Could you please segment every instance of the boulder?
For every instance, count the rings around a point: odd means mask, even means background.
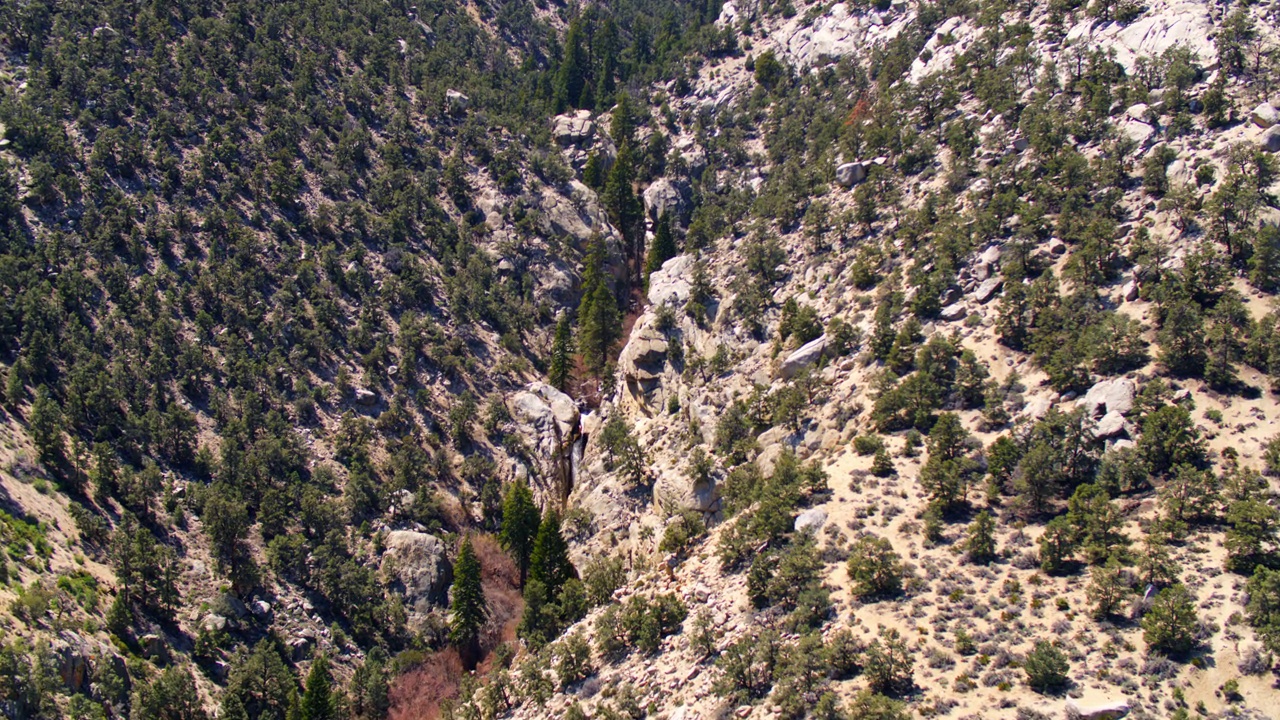
[[[1271,127],[1280,123],[1280,112],[1273,106],[1269,103],[1263,102],[1254,109],[1251,116],[1252,122],[1259,127],[1266,129]]]
[[[291,661],[298,662],[304,660],[309,656],[314,640],[312,637],[302,636],[295,636],[285,643],[289,649],[289,653]]]
[[[204,629],[210,632],[218,632],[226,630],[228,623],[228,619],[221,615],[214,613],[208,613],[200,622],[200,626]]]
[[[366,407],[376,406],[378,402],[378,394],[370,390],[363,388],[355,388],[353,391],[353,401],[358,405]]]
[[[1155,128],[1144,122],[1132,120],[1124,120],[1118,125],[1121,131],[1140,148],[1145,146],[1155,133]]]
[[[999,245],[991,245],[984,250],[979,256],[979,264],[987,266],[994,266],[998,264],[1002,256],[1002,252]]]
[[[445,603],[452,578],[452,568],[447,556],[447,548],[442,540],[431,534],[405,530],[397,530],[389,533],[385,542],[385,548],[381,561],[382,572],[389,578],[392,591],[400,594],[412,620],[420,620],[431,608]]]
[[[514,394],[508,404],[517,432],[533,451],[532,456],[541,460],[541,466],[535,474],[533,488],[540,499],[559,501],[566,499],[573,485],[572,447],[580,435],[580,412],[572,398],[546,383],[534,382]]]
[[[458,114],[466,111],[470,105],[470,98],[459,91],[452,89],[448,89],[445,96],[446,106],[450,113]]]
[[[1001,288],[1003,280],[1000,276],[994,276],[986,279],[974,290],[974,298],[980,303],[985,303],[995,296],[996,292]]]
[[[1139,103],[1129,107],[1124,114],[1130,119],[1138,122],[1147,123],[1148,121],[1147,117],[1150,109],[1146,103]]]
[[[1280,125],[1276,125],[1267,130],[1262,136],[1259,143],[1260,147],[1267,152],[1274,153],[1280,153]]]
[[[864,164],[860,162],[852,162],[839,165],[836,169],[836,177],[839,184],[847,188],[859,183],[866,178],[866,168]]]
[[[1107,413],[1095,423],[1094,436],[1100,439],[1109,439],[1122,436],[1127,433],[1126,422],[1124,416],[1117,412],[1112,411]]]
[[[824,334],[816,339],[807,343],[786,357],[779,367],[778,376],[784,379],[790,379],[802,371],[818,362],[827,348],[828,341],[827,336]]]
[[[1124,378],[1117,378],[1096,383],[1077,403],[1081,407],[1092,417],[1097,417],[1106,413],[1116,413],[1122,416],[1127,415],[1133,408],[1136,389],[1134,381]]]
[[[66,689],[72,693],[89,693],[92,677],[92,663],[94,656],[93,645],[85,638],[69,630],[63,630],[49,644],[58,675]]]
[[[964,303],[957,302],[942,308],[939,314],[940,319],[950,322],[954,322],[964,319],[968,314],[968,310]]]
[[[795,520],[794,525],[795,531],[800,532],[806,530],[817,531],[824,525],[828,517],[827,511],[822,508],[818,507],[808,509],[798,515]]]
[[[660,374],[664,364],[669,346],[666,336],[650,324],[633,334],[620,354],[619,365],[627,373],[648,378],[656,377]]]
[[[1125,301],[1131,302],[1137,300],[1139,296],[1139,288],[1136,280],[1131,279],[1124,284],[1121,289],[1122,296]]]
[[[1046,398],[1039,397],[1028,400],[1020,414],[1032,420],[1038,420],[1047,414],[1052,407],[1053,403]]]
[[[655,181],[644,191],[643,196],[644,207],[650,219],[656,222],[670,215],[674,224],[682,224],[691,208],[691,188],[681,180],[675,181],[664,177]]]
[[[581,111],[575,114],[558,115],[553,119],[552,130],[553,135],[562,146],[575,146],[582,145],[590,139],[594,132],[594,125],[590,119],[589,112]]]
[[[1116,720],[1126,716],[1129,712],[1130,708],[1127,700],[1121,700],[1089,705],[1082,705],[1073,699],[1067,701],[1067,717],[1082,720]]]
[[[692,286],[692,272],[695,259],[690,255],[681,255],[665,261],[662,266],[651,274],[649,278],[648,301],[654,306],[665,304],[676,306],[683,305],[688,299]]]
[[[168,646],[163,636],[154,633],[143,635],[139,640],[142,650],[142,656],[147,659],[159,665],[165,664],[168,659]]]

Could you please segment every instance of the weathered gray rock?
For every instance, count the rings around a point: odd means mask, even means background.
[[[980,303],[986,303],[991,299],[1002,286],[1003,280],[1000,276],[994,276],[986,279],[975,289],[974,294],[975,300]]]
[[[168,651],[168,646],[163,636],[156,634],[147,634],[142,636],[139,640],[142,650],[143,657],[156,663],[161,665],[167,662],[169,656]]]
[[[1095,437],[1102,439],[1109,439],[1125,435],[1127,431],[1125,417],[1118,412],[1111,411],[1106,413],[1103,417],[1096,422],[1094,430]]]
[[[790,379],[802,371],[818,362],[827,348],[828,341],[827,336],[824,334],[816,339],[807,343],[789,355],[784,359],[779,367],[778,376],[784,379]]]
[[[1076,700],[1072,699],[1067,701],[1067,717],[1082,720],[1117,720],[1126,716],[1129,712],[1130,708],[1127,700],[1120,700],[1103,703],[1087,705],[1078,704]]]
[[[1251,116],[1252,122],[1259,127],[1264,128],[1269,128],[1280,123],[1280,112],[1273,106],[1269,103],[1263,102],[1255,108]]]
[[[552,130],[553,135],[562,146],[576,146],[581,145],[590,140],[594,132],[594,124],[590,119],[589,112],[581,111],[574,114],[559,115],[553,119]]]
[[[649,280],[648,301],[654,306],[665,304],[679,307],[688,299],[692,286],[692,273],[695,259],[690,255],[681,255],[665,261],[661,268],[651,274]]]
[[[1194,52],[1201,67],[1210,70],[1217,66],[1217,50],[1212,38],[1215,33],[1215,24],[1209,12],[1209,6],[1198,2],[1175,1],[1145,14],[1132,23],[1100,22],[1093,18],[1083,18],[1068,31],[1064,40],[1064,45],[1076,45],[1084,43],[1115,52],[1115,58],[1129,74],[1135,73],[1138,57],[1159,57],[1168,49],[1180,45]]]
[[[1046,398],[1040,397],[1030,399],[1024,406],[1021,415],[1034,420],[1044,417],[1052,407],[1053,403]]]
[[[446,106],[450,112],[456,114],[464,112],[470,107],[470,98],[459,91],[452,89],[446,90]]]
[[[518,433],[534,452],[533,456],[540,460],[540,466],[534,474],[533,490],[541,498],[558,502],[566,498],[573,485],[572,447],[580,435],[580,412],[572,398],[546,383],[534,382],[512,396],[508,405]]]
[[[1125,301],[1132,302],[1139,298],[1139,287],[1136,280],[1131,279],[1124,284],[1121,289],[1122,296]]]
[[[353,391],[353,401],[358,405],[368,407],[377,405],[378,401],[378,394],[370,390],[363,388],[355,388]]]
[[[1276,125],[1267,130],[1262,136],[1259,143],[1260,147],[1267,152],[1276,153],[1280,153],[1280,125]]]
[[[314,641],[313,637],[299,635],[290,639],[286,644],[289,649],[290,659],[295,662],[305,660],[310,654]]]
[[[73,693],[80,692],[85,693],[89,692],[92,675],[92,663],[95,655],[94,644],[85,638],[69,630],[64,630],[50,642],[50,648],[58,674],[65,688]]]
[[[836,169],[836,174],[837,182],[845,187],[850,187],[860,182],[866,178],[866,168],[864,164],[860,162],[851,162],[839,165]]]
[[[808,530],[815,532],[819,530],[825,523],[828,517],[828,512],[823,508],[818,507],[808,509],[798,515],[795,520],[794,527],[797,532]]]
[[[392,591],[400,594],[409,613],[411,621],[420,620],[434,606],[443,605],[446,600],[449,586],[452,581],[452,568],[447,556],[447,549],[444,542],[435,536],[426,533],[404,530],[396,530],[388,534],[381,562],[382,572],[389,578]]]
[[[1145,103],[1138,103],[1128,108],[1125,113],[1128,118],[1132,120],[1144,123],[1148,122],[1147,117],[1149,113],[1149,106]]]
[[[620,354],[619,365],[626,372],[647,378],[654,377],[660,374],[665,361],[669,346],[667,339],[660,331],[651,326],[646,326],[633,334]]]
[[[1118,378],[1098,382],[1076,403],[1092,416],[1097,417],[1105,413],[1116,413],[1122,416],[1128,414],[1133,407],[1136,388],[1133,381],[1125,378]]]
[[[691,190],[683,180],[674,180],[663,177],[653,182],[643,193],[643,200],[646,212],[650,218],[655,222],[669,215],[676,224],[682,223],[690,210]]]
[[[958,321],[964,319],[968,314],[968,308],[962,303],[955,303],[942,308],[939,314],[940,319],[950,322]]]
[[[1125,120],[1119,123],[1119,127],[1120,131],[1136,144],[1140,148],[1145,147],[1155,134],[1156,130],[1153,126],[1144,122],[1133,120]]]
[[[979,256],[979,264],[990,266],[998,265],[1002,256],[1002,252],[999,245],[991,245],[984,250]]]
[[[201,627],[211,632],[219,632],[226,629],[229,621],[226,617],[215,613],[208,613],[200,622]]]

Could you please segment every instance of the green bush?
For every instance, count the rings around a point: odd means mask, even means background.
[[[891,595],[901,591],[904,571],[898,556],[887,539],[874,536],[864,536],[855,542],[851,548],[847,568],[849,576],[854,584],[853,592],[859,597],[868,598]]]
[[[1042,640],[1036,642],[1035,646],[1027,655],[1023,664],[1029,686],[1041,692],[1062,688],[1067,684],[1069,665],[1065,654],[1051,643]]]
[[[1187,653],[1196,646],[1199,623],[1194,601],[1185,586],[1179,584],[1162,590],[1155,598],[1150,609],[1143,618],[1141,624],[1144,631],[1144,639],[1152,650],[1168,655],[1179,655]]]

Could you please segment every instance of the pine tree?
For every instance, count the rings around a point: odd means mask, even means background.
[[[567,545],[561,533],[561,522],[558,513],[553,510],[546,513],[538,530],[530,563],[530,578],[538,581],[545,586],[549,597],[555,597],[564,583],[576,575],[572,564],[569,559]]]
[[[661,267],[665,261],[675,256],[678,251],[672,234],[670,218],[665,216],[656,222],[655,236],[647,255],[644,270],[644,277],[647,285],[649,275]]]
[[[386,717],[390,704],[386,665],[387,659],[385,651],[379,646],[374,646],[369,652],[365,661],[353,673],[348,694],[351,716],[365,720],[381,720]]]
[[[568,384],[571,368],[572,331],[568,314],[563,314],[558,321],[555,333],[548,372],[548,379],[551,385],[562,392]]]
[[[966,544],[966,549],[971,561],[980,564],[985,564],[991,561],[996,554],[995,523],[990,514],[984,509],[974,520],[968,529]]]
[[[47,387],[42,384],[36,391],[35,399],[32,405],[29,423],[30,434],[38,452],[41,461],[47,464],[56,464],[61,462],[66,454],[63,438],[63,415],[58,405],[52,398]]]
[[[454,580],[451,592],[451,607],[450,640],[457,648],[468,668],[474,668],[479,652],[479,632],[487,616],[487,606],[482,586],[481,567],[469,537],[462,544],[454,569]]]
[[[287,720],[297,709],[297,685],[295,676],[286,665],[280,654],[278,646],[269,639],[263,639],[248,654],[238,654],[232,665],[227,687],[222,697],[222,712],[220,717],[235,720],[242,718],[253,720]]]
[[[633,149],[628,145],[622,145],[619,150],[613,166],[609,172],[601,198],[612,222],[622,235],[627,249],[627,260],[636,271],[640,270],[640,252],[643,242],[643,205],[634,192],[635,172],[635,163]]]
[[[621,320],[616,301],[606,283],[602,280],[596,284],[589,297],[584,297],[583,302],[587,312],[579,317],[580,329],[580,349],[585,366],[597,377],[602,377],[609,361],[612,348],[621,336]]]
[[[571,107],[576,108],[584,107],[581,103],[583,91],[587,81],[587,71],[589,63],[589,57],[584,45],[584,35],[581,18],[576,18],[570,23],[565,39],[565,50],[562,62],[556,74],[554,104],[557,112],[563,112]]]
[[[503,504],[503,524],[500,535],[500,541],[515,560],[520,572],[520,577],[522,588],[526,581],[536,538],[541,524],[540,512],[534,503],[531,491],[524,481],[518,480],[508,485]]]
[[[327,659],[324,654],[319,654],[313,663],[308,675],[304,693],[302,698],[300,720],[331,720],[334,716],[334,708],[331,687],[331,678]]]

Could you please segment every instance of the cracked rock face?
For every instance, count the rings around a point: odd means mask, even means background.
[[[572,449],[580,434],[580,413],[577,405],[571,397],[546,383],[534,382],[512,396],[509,402],[509,410],[520,434],[541,461],[531,485],[539,500],[553,499],[558,502],[564,499],[572,487]]]
[[[402,595],[412,623],[420,622],[433,607],[442,606],[446,602],[448,590],[452,580],[452,567],[448,559],[445,543],[435,536],[427,533],[405,530],[397,530],[389,533],[386,539],[386,548],[382,560],[382,570],[393,578],[391,589]]]

